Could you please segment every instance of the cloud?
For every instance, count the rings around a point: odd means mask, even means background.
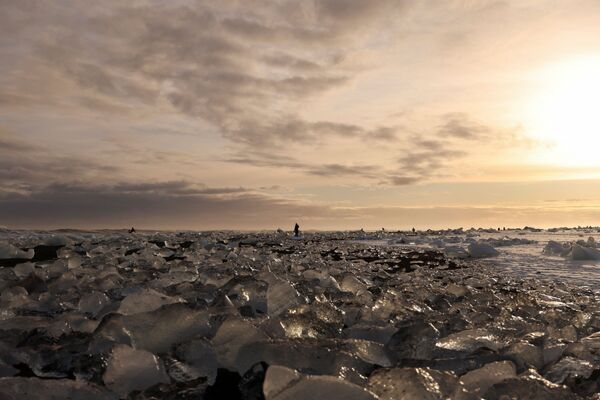
[[[83,158],[64,155],[54,155],[36,143],[16,138],[5,130],[0,130],[0,187],[10,188],[14,191],[20,191],[49,184],[57,180],[68,179],[76,176],[80,179],[96,179],[115,174],[119,170],[115,166],[107,165]]]
[[[166,194],[176,196],[201,195],[224,195],[249,192],[248,189],[241,187],[208,187],[202,184],[194,184],[184,181],[165,181],[167,182],[133,183],[120,183],[111,187],[107,187],[107,190],[114,193],[151,194]]]
[[[388,182],[395,186],[400,186],[409,185],[417,183],[423,179],[421,177],[409,176],[390,176]]]
[[[53,185],[24,194],[12,194],[0,195],[0,221],[10,227],[33,228],[63,228],[67,227],[84,229],[113,228],[180,229],[204,230],[211,229],[275,229],[279,227],[291,229],[294,222],[299,222],[303,229],[378,229],[382,227],[389,229],[410,229],[413,225],[419,229],[480,226],[488,227],[533,225],[546,226],[551,223],[570,226],[574,225],[600,224],[600,214],[597,207],[551,207],[520,206],[516,207],[472,207],[464,206],[412,207],[390,206],[352,207],[302,201],[287,198],[270,196],[248,190],[237,193],[221,193],[229,190],[205,187],[210,194],[174,194],[169,192],[173,187],[180,188],[188,185],[171,182],[158,182],[152,185],[141,187],[127,184],[104,186],[74,184]]]
[[[380,167],[373,165],[350,165],[333,163],[315,164],[303,163],[294,158],[256,151],[249,152],[241,152],[222,161],[258,167],[273,168],[289,168],[310,175],[326,178],[345,177],[364,178],[373,180],[379,178],[382,172]]]
[[[5,193],[0,196],[0,220],[9,226],[34,227],[112,227],[131,226],[153,228],[168,228],[177,227],[194,229],[209,228],[269,226],[268,220],[272,219],[278,223],[303,216],[308,219],[314,213],[314,207],[290,202],[284,199],[279,199],[241,188],[215,188],[209,187],[195,188],[183,182],[160,182],[153,184],[84,185],[80,184],[55,184],[23,194]]]
[[[464,113],[450,113],[443,116],[444,121],[438,128],[438,135],[441,137],[446,137],[470,140],[478,140],[489,135],[492,132],[490,128],[477,122],[473,121]]]
[[[333,136],[389,141],[394,140],[393,128],[386,127],[371,129],[325,121],[307,121],[296,111],[301,103],[335,88],[346,86],[358,72],[338,65],[346,54],[376,31],[377,22],[404,10],[397,1],[377,0],[373,2],[320,0],[299,3],[292,1],[275,2],[269,7],[258,7],[252,2],[220,2],[218,7],[207,1],[163,3],[143,1],[128,4],[108,1],[97,7],[80,7],[75,4],[26,0],[27,6],[6,5],[0,18],[0,25],[17,19],[23,27],[10,33],[22,43],[23,52],[27,53],[32,70],[23,69],[18,73],[20,86],[15,86],[0,100],[8,104],[23,106],[39,102],[39,87],[27,86],[26,75],[53,76],[53,85],[44,85],[45,97],[61,104],[69,90],[80,90],[71,100],[98,113],[128,113],[135,104],[152,108],[168,106],[183,114],[202,119],[217,128],[224,137],[237,144],[253,147],[273,146],[293,142],[304,143]]]
[[[337,177],[341,176],[362,177],[373,179],[378,178],[379,167],[371,165],[364,165],[356,166],[337,164],[325,164],[317,166],[312,166],[307,168],[307,172],[310,174],[325,177]]]
[[[10,134],[6,131],[0,128],[0,153],[5,155],[10,152],[10,153],[17,152],[21,153],[39,150],[39,147],[35,145],[19,139]]]
[[[414,183],[432,178],[448,177],[447,171],[456,161],[468,157],[472,152],[472,148],[482,148],[491,144],[497,147],[530,147],[535,143],[523,136],[520,127],[509,129],[493,128],[480,122],[475,121],[466,113],[455,112],[442,115],[438,117],[442,122],[431,131],[420,135],[412,135],[409,142],[410,144],[397,159],[400,178],[390,177],[389,181],[393,185]]]

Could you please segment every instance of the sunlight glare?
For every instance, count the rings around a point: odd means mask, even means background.
[[[569,166],[574,165],[579,166],[600,165],[599,151],[600,143],[600,56],[588,56],[556,64],[542,71],[539,76],[543,83],[543,89],[537,94],[532,102],[529,120],[530,126],[530,132],[532,136],[551,145],[552,149],[543,151],[544,161],[554,164]]]

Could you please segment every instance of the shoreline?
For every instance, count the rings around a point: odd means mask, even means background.
[[[64,239],[55,258],[0,269],[3,276],[0,329],[2,338],[0,393],[11,396],[23,388],[94,394],[91,398],[107,399],[127,396],[144,399],[160,394],[163,398],[189,392],[224,398],[320,398],[325,392],[366,399],[387,399],[408,391],[419,397],[434,396],[459,399],[494,398],[535,393],[538,398],[589,398],[600,391],[597,377],[600,372],[600,293],[566,283],[514,277],[481,263],[450,260],[440,251],[350,243],[340,234],[312,234],[294,241],[281,234],[226,234],[198,235],[186,232],[175,234],[97,235],[77,243],[71,238],[53,238],[55,244]],[[281,386],[276,385],[284,376],[294,377]]]

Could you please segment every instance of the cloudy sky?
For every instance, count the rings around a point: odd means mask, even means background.
[[[158,1],[0,0],[0,225],[26,228],[97,227],[128,227],[172,229],[255,229],[290,228],[297,220],[304,229],[442,228],[447,227],[600,224],[600,3],[596,0],[451,0],[445,1],[409,0],[204,1],[186,0]]]

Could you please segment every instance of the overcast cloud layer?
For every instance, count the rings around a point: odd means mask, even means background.
[[[528,135],[526,124],[512,108],[536,83],[528,78],[536,68],[573,54],[599,51],[597,16],[600,6],[596,1],[450,1],[444,2],[381,0],[233,1],[134,1],[0,0],[0,225],[35,227],[115,227],[132,224],[155,228],[267,228],[290,225],[298,219],[315,228],[377,227],[387,221],[397,227],[457,225],[461,217],[473,225],[495,223],[512,214],[538,221],[540,215],[557,215],[567,210],[540,206],[546,199],[532,193],[496,202],[485,197],[482,182],[544,180],[580,176],[581,171],[555,166],[527,164],[527,155],[550,145]],[[473,182],[471,187],[447,191],[447,184]],[[597,218],[586,208],[586,218]],[[600,199],[590,192],[589,201]],[[466,190],[473,198],[464,201]]]

